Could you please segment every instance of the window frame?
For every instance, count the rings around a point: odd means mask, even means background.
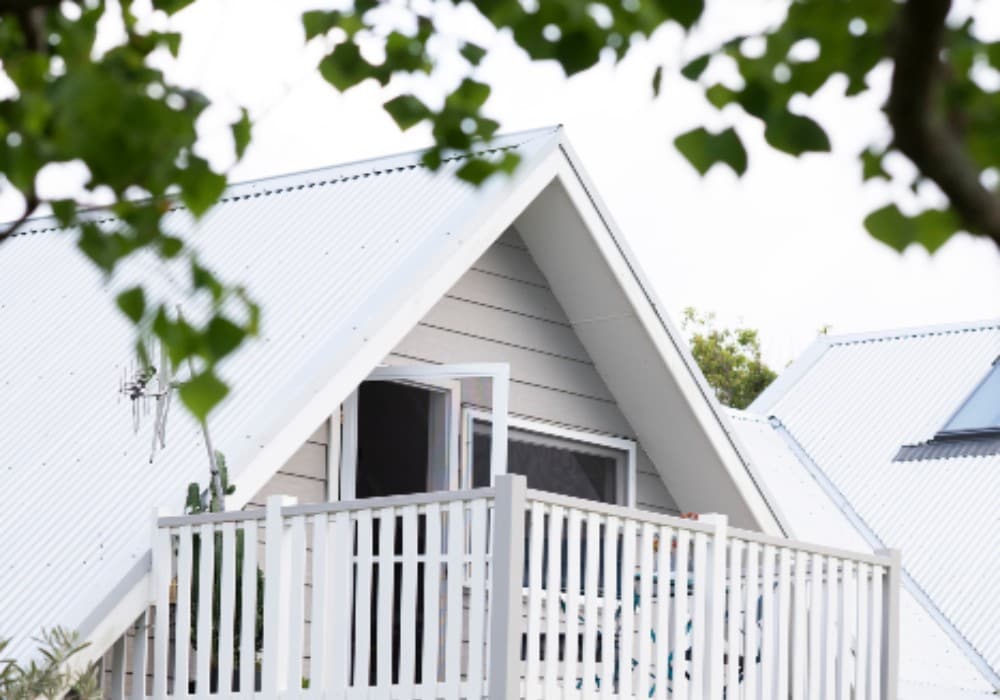
[[[1000,435],[1000,426],[984,426],[976,428],[956,429],[946,429],[966,408],[984,386],[993,377],[994,373],[1000,373],[1000,355],[993,360],[989,369],[966,396],[959,406],[949,416],[935,436],[935,438],[943,440],[952,440],[982,436],[993,436]]]
[[[509,415],[507,421],[508,441],[527,436],[525,442],[571,450],[606,457],[613,457],[616,462],[616,504],[631,508],[636,506],[637,443],[633,440],[566,427],[541,420]],[[493,424],[493,411],[466,406],[463,410],[463,433],[460,483],[462,488],[472,488],[473,460],[472,442],[475,421]],[[507,473],[507,463],[501,471],[491,467],[491,477]]]

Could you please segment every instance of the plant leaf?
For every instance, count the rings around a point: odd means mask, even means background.
[[[732,127],[718,133],[711,133],[703,127],[699,127],[677,137],[674,141],[675,146],[688,161],[703,176],[717,163],[728,165],[737,175],[741,175],[746,171],[748,162],[747,154],[739,136]]]
[[[185,405],[199,420],[204,421],[213,408],[217,406],[225,397],[228,393],[229,389],[210,369],[195,376],[180,386],[179,391],[180,398]]]
[[[116,300],[119,308],[136,324],[141,320],[144,314],[146,306],[144,290],[140,287],[136,286],[122,292],[118,295]]]

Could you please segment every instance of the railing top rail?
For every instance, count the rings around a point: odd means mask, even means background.
[[[282,516],[288,517],[326,513],[348,512],[359,510],[375,510],[390,507],[398,507],[490,498],[495,497],[495,490],[491,487],[467,490],[420,493],[332,502],[286,506],[282,508]],[[157,520],[158,527],[167,528],[210,523],[241,522],[251,520],[263,520],[266,516],[266,508],[247,509],[249,510],[162,517]]]
[[[728,535],[730,539],[738,539],[768,545],[795,550],[811,554],[834,557],[879,566],[888,567],[892,562],[891,557],[831,547],[815,543],[789,539],[737,528],[729,528]]]
[[[527,501],[538,501],[543,503],[577,509],[587,512],[595,512],[602,515],[635,520],[652,524],[685,529],[690,531],[711,534],[714,530],[713,526],[707,523],[641,510],[635,508],[611,504],[531,489],[527,489]]]

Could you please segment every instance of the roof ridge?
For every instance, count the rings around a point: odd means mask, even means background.
[[[218,200],[219,204],[287,192],[294,190],[335,184],[346,181],[426,167],[419,158],[429,147],[417,149],[287,173],[283,173],[229,183]],[[468,157],[495,153],[518,148],[540,137],[554,134],[561,129],[561,125],[556,125],[498,135],[490,143],[468,153],[452,152],[444,156],[441,163],[448,163]],[[17,237],[57,231],[65,228],[52,214],[28,218],[10,237]],[[97,205],[81,210],[84,215],[94,216],[98,224],[118,218],[108,210],[107,205]],[[174,211],[188,208],[177,201],[168,211]],[[322,177],[325,172],[330,174],[326,179],[309,181],[308,176]],[[278,186],[265,188],[270,182]],[[333,174],[344,169],[346,173]]]
[[[825,339],[829,347],[907,339],[940,335],[944,335],[1000,329],[1000,318],[994,318],[975,321],[955,322],[922,326],[907,327],[828,336]]]

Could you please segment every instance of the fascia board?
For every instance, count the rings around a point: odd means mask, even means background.
[[[768,498],[763,482],[754,472],[715,398],[693,366],[694,361],[674,330],[648,282],[644,281],[640,268],[620,233],[616,233],[613,221],[597,197],[592,186],[588,188],[582,169],[575,159],[564,136],[559,144],[564,156],[559,168],[559,178],[587,226],[589,231],[630,303],[637,317],[680,387],[685,399],[692,407],[698,421],[722,461],[732,483],[746,503],[761,530],[769,534],[783,535],[780,517],[775,509],[773,498]]]
[[[440,266],[434,267],[419,289],[409,290],[391,308],[389,317],[376,326],[374,331],[304,405],[300,406],[277,433],[240,472],[236,491],[226,499],[227,508],[240,510],[347,396],[475,262],[555,176],[559,138],[556,130],[546,144],[520,166],[514,176],[508,180],[497,177],[482,187],[469,205],[456,212],[446,227],[454,233],[455,244]],[[85,641],[92,643],[80,654],[80,662],[94,661],[132,624],[150,602],[151,574],[147,572],[124,591],[117,602],[108,599],[100,606],[108,611],[92,629],[81,631]]]

